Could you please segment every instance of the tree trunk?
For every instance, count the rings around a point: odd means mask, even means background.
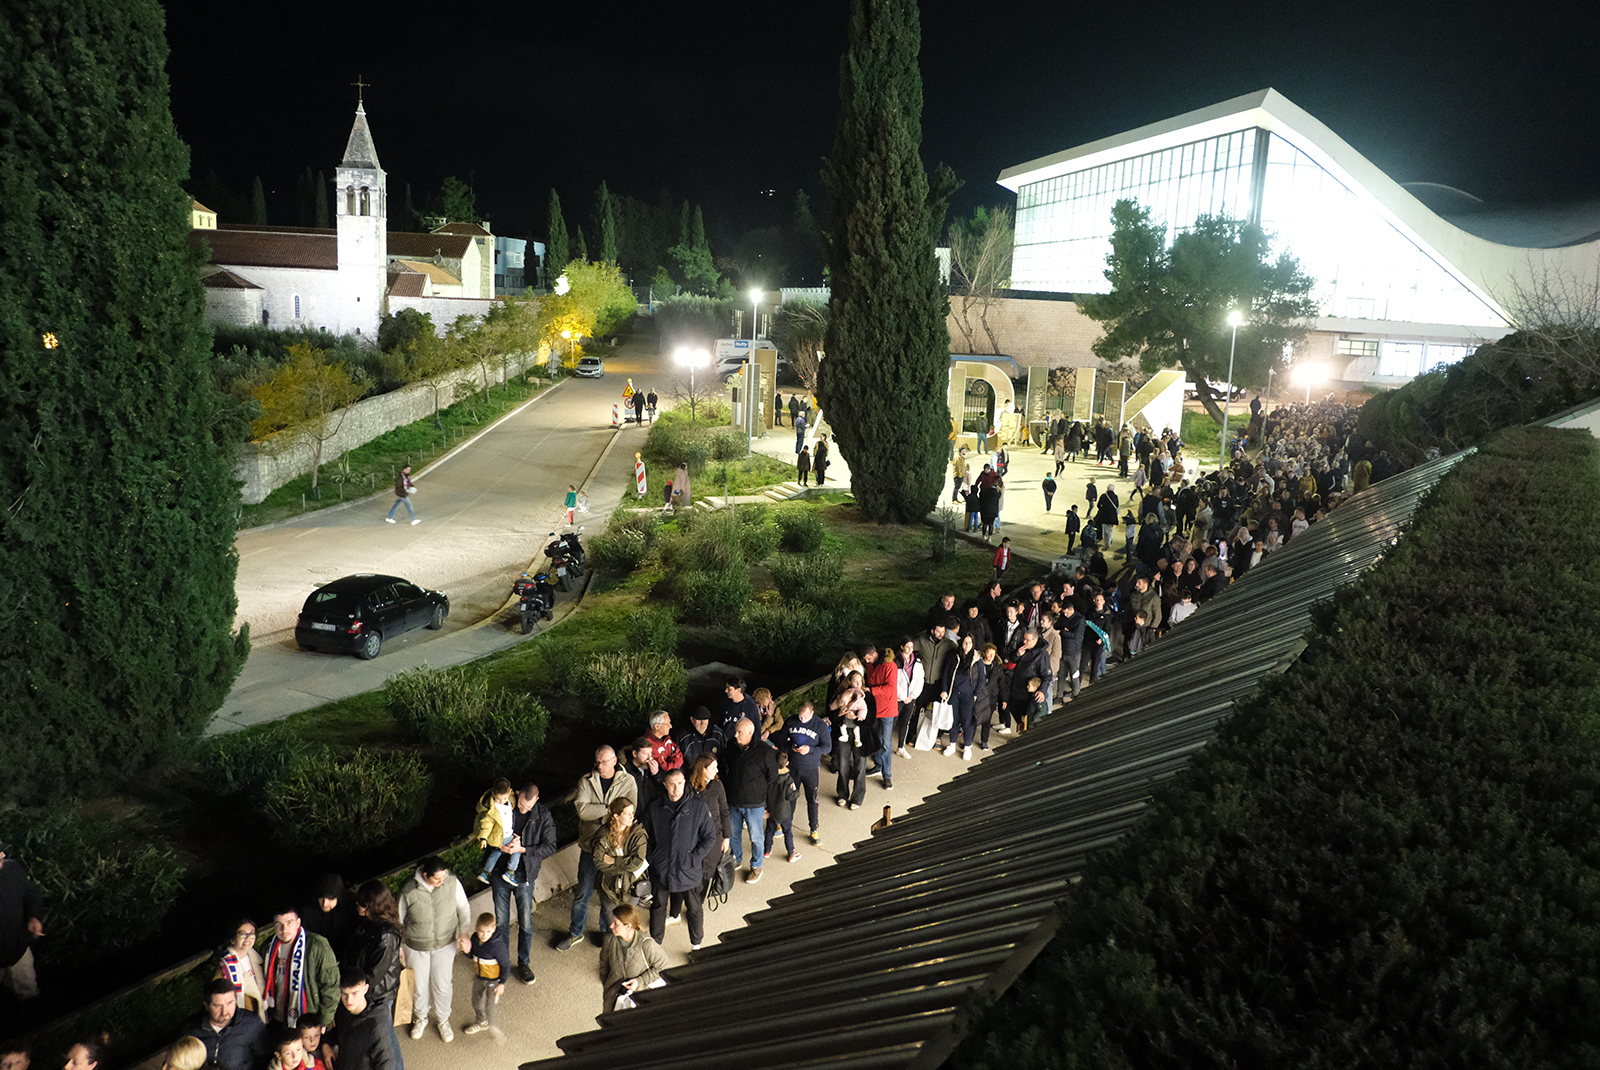
[[[1195,383],[1198,399],[1208,413],[1220,428],[1224,423],[1224,417],[1218,394],[1209,385],[1204,375],[1191,364],[1184,361],[1181,365],[1191,381]]]
[[[971,325],[969,311],[972,298],[969,291],[960,295],[958,310],[955,320],[957,326],[965,340],[967,353],[976,353],[975,333]]]
[[[992,294],[981,299],[979,304],[980,322],[989,341],[992,353],[998,356],[1001,352],[999,348],[997,338],[987,319],[987,315],[993,300]]]

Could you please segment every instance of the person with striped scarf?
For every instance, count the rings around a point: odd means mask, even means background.
[[[263,1003],[268,1010],[269,1020],[295,1026],[304,1018],[314,1019],[324,1025],[331,1024],[339,999],[339,968],[333,950],[325,937],[312,933],[304,927],[296,909],[285,909],[274,915],[275,937],[268,945],[264,958],[265,990]]]

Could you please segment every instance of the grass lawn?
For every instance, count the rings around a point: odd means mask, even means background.
[[[1197,412],[1185,409],[1183,413],[1180,435],[1189,453],[1199,453],[1209,456],[1210,447],[1219,445],[1219,424],[1205,411]],[[1242,432],[1248,427],[1250,416],[1247,404],[1242,404],[1229,413],[1228,423],[1231,430]]]
[[[239,529],[251,528],[338,504],[346,498],[360,497],[391,485],[400,467],[409,463],[416,470],[447,452],[550,385],[547,379],[518,377],[503,385],[491,386],[487,400],[479,393],[463,399],[438,413],[438,428],[432,415],[397,428],[335,458],[325,458],[320,470],[320,499],[311,498],[311,476],[308,472],[274,491],[262,503],[241,506],[238,521]]]

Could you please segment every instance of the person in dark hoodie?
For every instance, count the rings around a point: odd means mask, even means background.
[[[801,857],[795,846],[793,831],[794,812],[800,791],[798,782],[791,768],[789,754],[780,750],[777,755],[777,774],[769,785],[768,794],[764,857],[771,856],[777,834],[781,831],[784,838],[788,862],[797,862]]]
[[[657,905],[650,911],[650,937],[659,944],[664,942],[668,913],[686,914],[691,947],[698,948],[704,940],[703,903],[700,893],[705,857],[720,844],[708,807],[697,795],[686,790],[686,779],[681,769],[668,771],[663,777],[663,793],[644,807],[640,819],[648,835],[647,858]]]
[[[325,938],[339,960],[343,960],[358,921],[354,896],[338,874],[323,874],[313,887],[312,900],[300,910],[301,920],[307,931]]]
[[[793,716],[789,717],[780,731],[774,735],[772,742],[790,758],[790,769],[800,789],[805,795],[810,825],[810,840],[812,844],[820,844],[820,830],[819,785],[821,758],[832,750],[832,738],[829,725],[821,718],[816,716],[812,702],[804,701]]]
[[[340,1005],[335,1015],[335,1027],[329,1038],[336,1050],[338,1070],[399,1070],[400,1062],[391,1022],[393,1017],[386,1018],[387,1007],[368,1000],[369,982],[363,971],[352,967],[340,972]]]

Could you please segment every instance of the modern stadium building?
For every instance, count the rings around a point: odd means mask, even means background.
[[[1550,278],[1593,287],[1600,278],[1600,202],[1552,210],[1494,210],[1462,191],[1429,184],[1399,185],[1312,116],[1271,88],[1006,169],[997,181],[1017,194],[1013,290],[1068,294],[1105,292],[1113,203],[1123,198],[1135,200],[1172,232],[1208,214],[1248,219],[1275,235],[1274,251],[1291,253],[1317,281],[1322,314],[1293,360],[1324,367],[1328,379],[1349,386],[1399,383],[1433,367],[1459,360],[1477,344],[1506,334],[1518,293],[1536,290]]]

